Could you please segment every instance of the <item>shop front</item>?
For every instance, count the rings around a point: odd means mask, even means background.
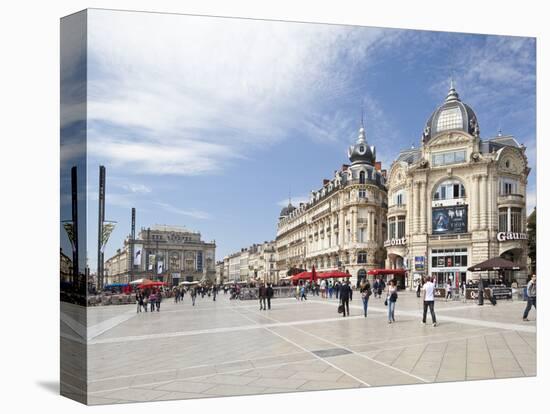
[[[450,248],[440,249],[432,248],[430,254],[430,274],[435,278],[436,286],[439,287],[443,287],[447,284],[448,280],[454,288],[458,288],[462,283],[466,283],[466,275],[468,264],[468,249],[464,247],[465,248]]]

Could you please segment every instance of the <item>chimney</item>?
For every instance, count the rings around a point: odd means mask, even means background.
[[[377,161],[376,163],[375,161],[375,168],[377,171],[381,171],[381,166],[382,166],[381,162]]]
[[[327,184],[331,181],[327,179],[323,179],[323,186],[327,185]]]
[[[342,171],[346,171],[348,169],[349,165],[347,164],[342,164]]]

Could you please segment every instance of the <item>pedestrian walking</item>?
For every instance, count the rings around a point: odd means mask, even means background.
[[[266,310],[266,306],[267,290],[266,285],[262,283],[259,288],[259,294],[260,310]]]
[[[435,295],[434,297],[435,286],[430,277],[424,284],[422,288],[423,294],[423,313],[422,324],[426,324],[427,311],[429,307],[433,326],[437,326],[435,311],[434,312]]]
[[[527,304],[523,314],[523,321],[529,321],[528,316],[532,306],[534,306],[536,310],[536,276],[537,275],[533,274],[526,288],[527,300]]]
[[[328,288],[329,298],[332,299],[333,293],[333,283],[331,280],[328,285]]]
[[[158,312],[160,311],[160,306],[162,299],[162,292],[159,290],[156,295],[155,301],[157,313]]]
[[[271,283],[270,283],[267,288],[266,291],[266,295],[268,308],[270,311],[271,307],[271,298],[272,298],[274,294],[274,290]]]
[[[378,295],[379,283],[379,282],[378,278],[376,278],[373,284],[373,287],[375,299]]]
[[[368,303],[370,297],[372,293],[371,289],[370,284],[368,281],[364,281],[361,285],[360,291],[362,299],[364,312],[364,317],[367,317]]]
[[[143,297],[139,291],[136,295],[137,311],[137,313],[141,313],[142,312],[143,302]]]
[[[478,288],[478,305],[484,305],[484,283],[482,278],[479,279]]]
[[[155,308],[156,298],[156,296],[154,292],[152,292],[149,296],[150,312],[154,312]]]
[[[192,305],[195,306],[195,303],[197,295],[197,289],[198,288],[194,287],[192,288],[191,289],[191,293]]]
[[[446,293],[446,297],[445,301],[447,302],[450,297],[452,300],[452,289],[451,280],[449,279],[446,284],[445,289]]]
[[[420,298],[421,294],[421,290],[424,283],[424,278],[418,280],[417,285],[416,294],[417,298]]]
[[[339,296],[341,285],[339,281],[338,280],[335,284],[334,288],[335,292],[336,299],[339,299]]]
[[[388,307],[388,323],[391,324],[395,322],[395,307],[398,296],[396,282],[393,278],[389,283],[385,303]]]
[[[341,305],[342,303],[343,309],[343,317],[345,317],[347,311],[347,316],[350,316],[349,305],[349,301],[351,289],[349,285],[349,281],[346,281],[341,285],[339,294],[340,300]]]
[[[142,291],[141,295],[143,299],[143,307],[145,312],[149,311],[148,310],[148,298]]]
[[[302,285],[300,289],[300,301],[305,300],[307,300],[307,297],[305,285]]]

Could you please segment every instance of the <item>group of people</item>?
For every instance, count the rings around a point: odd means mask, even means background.
[[[150,292],[146,292],[138,291],[136,295],[137,313],[142,312],[142,307],[145,312],[149,311],[148,310],[148,304],[150,307],[150,312],[155,312],[155,308],[158,313],[160,310],[160,305],[162,301],[162,292],[159,288],[159,290],[151,290]]]
[[[266,310],[271,309],[271,299],[273,298],[274,294],[274,290],[272,284],[261,284],[259,287],[259,294],[260,310]]]
[[[436,316],[434,308],[435,298],[434,294],[435,288],[434,279],[428,278],[423,283],[420,290],[423,294],[423,312],[422,323],[426,324],[427,311],[430,311],[433,327],[437,326]],[[386,286],[385,282],[380,279],[375,279],[372,289],[369,282],[365,280],[362,281],[359,288],[363,305],[363,311],[364,317],[367,317],[368,311],[369,298],[374,294],[375,298],[381,298]],[[398,296],[397,280],[393,279],[388,282],[384,303],[388,309],[388,324],[395,323],[395,309]],[[349,308],[349,302],[352,298],[352,290],[349,280],[341,285],[339,293],[339,312],[345,317],[350,315]]]

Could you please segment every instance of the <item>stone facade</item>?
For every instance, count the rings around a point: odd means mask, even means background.
[[[419,148],[402,151],[388,173],[388,238],[385,243],[387,250],[386,268],[406,268],[410,270],[407,285],[412,288],[419,278],[429,274],[435,276],[441,285],[450,278],[455,286],[462,281],[479,279],[480,274],[468,272],[466,268],[495,256],[502,256],[523,266],[527,265],[526,216],[526,190],[529,171],[525,150],[513,137],[500,135],[484,140],[479,137],[479,127],[474,111],[461,102],[453,85],[443,105],[436,110],[426,125]],[[523,271],[504,275],[507,282],[525,282],[527,273]]]
[[[141,278],[146,278],[163,281],[172,284],[183,281],[215,280],[215,242],[202,242],[200,233],[191,231],[181,226],[156,225],[148,229],[142,228],[133,244],[134,267],[131,271],[131,253],[132,242],[127,238],[124,242],[124,246],[112,257],[105,262],[106,280],[110,283],[122,283]]]
[[[325,179],[321,188],[311,193],[310,201],[294,207],[291,203],[281,211],[278,223],[276,243],[277,255],[277,267],[280,277],[285,276],[290,269],[302,269],[311,270],[313,266],[319,271],[334,270],[338,269],[349,272],[352,283],[357,283],[360,279],[365,278],[369,269],[383,267],[385,256],[383,242],[386,238],[387,195],[385,183],[385,171],[381,170],[381,164],[376,161],[375,148],[367,145],[365,130],[361,126],[356,143],[349,148],[348,154],[351,164],[345,164],[335,173],[332,180]]]

